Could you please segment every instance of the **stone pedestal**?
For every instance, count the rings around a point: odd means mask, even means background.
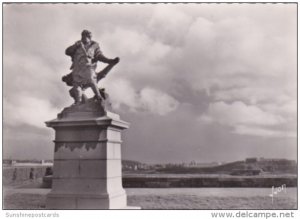
[[[100,110],[95,107],[95,103],[90,103],[92,107],[82,106],[76,106],[67,108],[52,121],[46,122],[47,126],[55,129],[55,147],[53,171],[52,191],[47,195],[46,204],[46,209],[128,209],[126,193],[122,186],[121,157],[121,130],[128,128],[130,124],[120,119],[119,115],[104,110]]]

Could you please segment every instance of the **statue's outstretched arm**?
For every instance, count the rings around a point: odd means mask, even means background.
[[[106,57],[101,53],[99,53],[96,58],[98,62],[99,61],[104,62],[104,63],[111,64],[115,63],[116,60],[114,59],[110,59]]]

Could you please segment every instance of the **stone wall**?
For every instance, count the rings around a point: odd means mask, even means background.
[[[21,183],[26,181],[35,180],[44,176],[45,176],[46,170],[48,166],[12,166],[10,167],[4,167],[3,170],[2,175],[3,173],[3,185],[7,185],[15,183]]]

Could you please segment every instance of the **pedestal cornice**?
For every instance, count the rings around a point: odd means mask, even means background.
[[[125,129],[129,128],[129,123],[124,121],[120,119],[119,115],[110,112],[106,112],[106,115],[100,117],[88,118],[84,118],[77,117],[59,118],[45,122],[48,128],[49,127],[56,128],[60,127],[73,126],[71,127],[82,126],[107,126],[114,127],[120,129]]]

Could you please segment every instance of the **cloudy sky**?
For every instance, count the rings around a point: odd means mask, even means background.
[[[61,77],[69,72],[71,61],[64,53],[65,48],[80,39],[80,33],[84,28],[92,31],[94,40],[98,41],[104,54],[112,58],[119,56],[122,60],[98,86],[106,88],[111,97],[116,112],[120,114],[122,119],[131,123],[131,127],[123,133],[122,158],[148,162],[178,162],[195,160],[199,162],[222,161],[232,161],[254,156],[261,157],[296,159],[297,144],[296,140],[297,84],[296,4],[51,4],[4,4],[3,17],[3,109],[4,128],[3,133],[4,157],[21,158],[52,158],[54,131],[44,125],[44,121],[53,119],[63,108],[73,103],[68,93],[69,88],[61,81]]]

